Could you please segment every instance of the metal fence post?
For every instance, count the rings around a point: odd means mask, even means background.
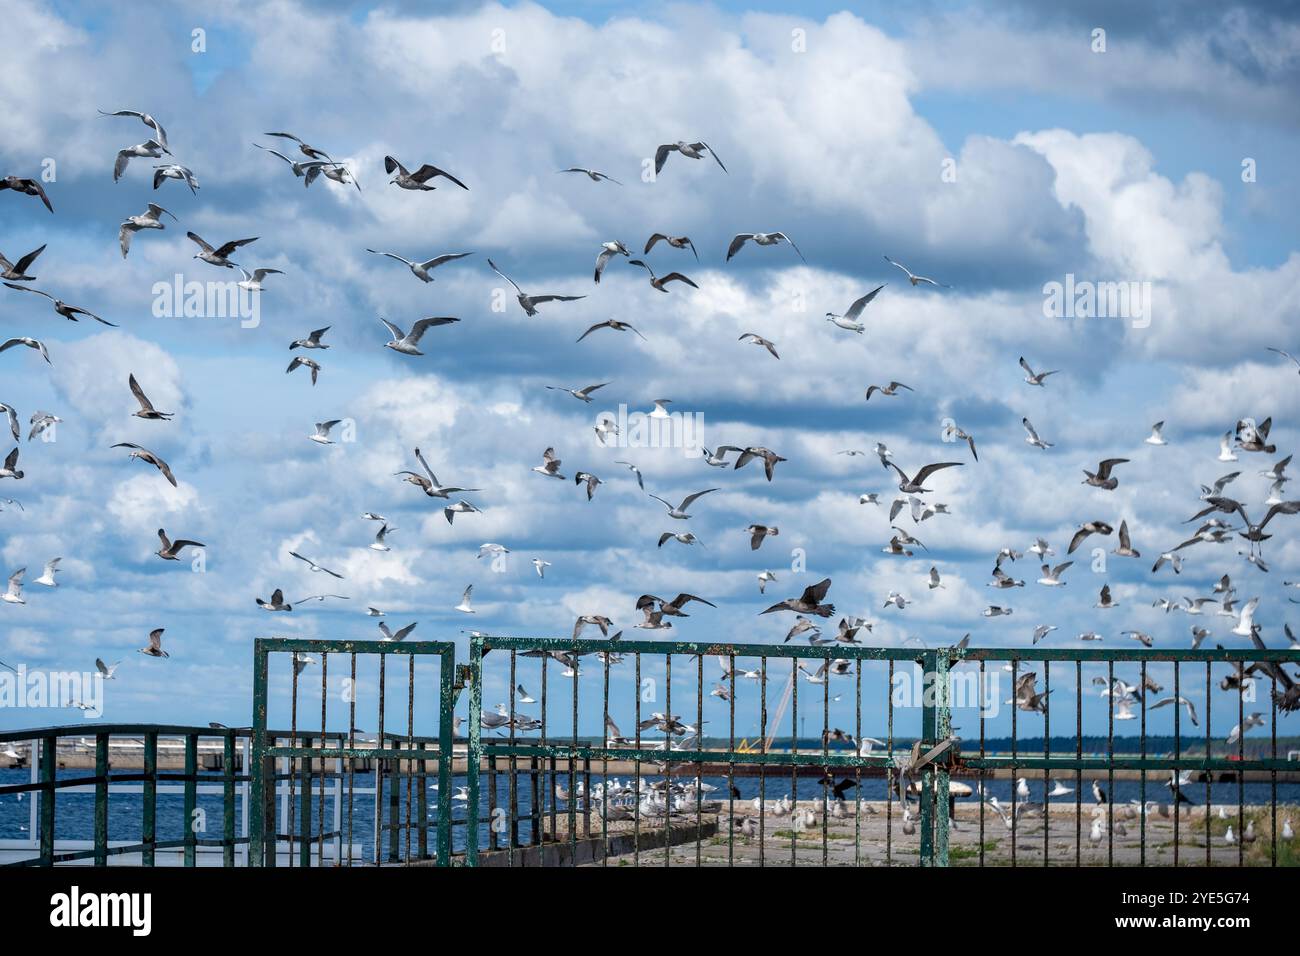
[[[472,638],[470,644],[469,678],[470,684],[470,697],[467,720],[468,726],[468,744],[466,764],[467,784],[467,814],[465,864],[469,866],[477,866],[478,858],[479,788],[479,767],[482,750],[481,731],[483,642],[481,638]],[[440,796],[440,811],[445,798]]]
[[[263,639],[255,639],[254,660],[254,687],[252,745],[252,754],[248,766],[248,773],[251,778],[251,796],[252,812],[249,836],[248,862],[250,866],[265,866],[266,811],[265,802],[266,798],[265,783],[268,770],[265,757],[266,744],[268,657]],[[274,826],[271,833],[272,853],[276,852]]]
[[[937,761],[922,767],[920,819],[921,836],[920,861],[921,866],[947,867],[949,842],[949,774],[945,754]],[[922,734],[921,751],[926,751],[947,739],[951,732],[949,665],[947,651],[926,650],[921,657],[923,695]]]

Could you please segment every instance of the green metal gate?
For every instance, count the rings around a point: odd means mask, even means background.
[[[250,865],[275,866],[287,855],[288,866],[350,865],[357,862],[450,865],[452,858],[451,794],[453,775],[454,708],[459,687],[451,641],[369,642],[272,638],[255,642],[250,847]],[[371,825],[355,820],[358,802],[370,804]],[[371,847],[359,861],[355,839],[370,833]],[[373,734],[358,729],[358,713],[378,724]],[[312,666],[319,668],[319,681],[301,676]],[[285,721],[286,730],[273,730],[270,715]],[[436,812],[430,815],[430,791],[437,791]],[[400,713],[391,713],[394,697]]]
[[[737,844],[757,845],[757,865],[772,865],[767,782],[790,788],[800,811],[798,777],[819,774],[824,796],[811,833],[790,825],[788,863],[1041,865],[1283,865],[1293,862],[1290,818],[1300,807],[1279,806],[1278,783],[1300,784],[1300,763],[1279,749],[1278,721],[1300,708],[1296,650],[1239,649],[874,648],[836,642],[805,646],[652,641],[545,639],[481,636],[471,638],[466,865],[608,865],[612,856],[636,864],[743,863]],[[828,851],[829,808],[871,776],[887,781],[876,828],[862,846],[864,801],[854,796],[852,850],[833,859]],[[953,689],[968,679],[997,691],[985,701],[1010,708],[1010,738],[986,739],[985,704],[955,735]],[[737,678],[753,687],[761,737],[754,743],[737,734]],[[708,730],[713,745],[704,746],[706,701],[715,695],[728,704],[727,728]],[[842,730],[830,721],[832,682],[852,704],[852,725]],[[743,775],[759,779],[756,815],[749,815],[734,782]],[[886,696],[863,699],[863,671],[887,672]],[[814,683],[810,735],[800,725],[800,683]],[[611,765],[633,778],[618,807],[610,803]],[[666,691],[644,706],[641,692],[651,666]],[[633,690],[613,697],[621,730],[611,720],[611,667]],[[919,693],[896,707],[893,690],[900,676],[914,681]],[[705,811],[704,780],[725,784],[727,795]],[[950,813],[961,795],[975,797],[958,825]],[[485,710],[488,685],[509,698]],[[1173,728],[1152,744],[1148,721]],[[866,745],[866,723],[881,736],[879,751]],[[1268,726],[1268,737],[1245,738],[1250,726]],[[1085,732],[1084,710],[1105,733]],[[705,665],[722,673],[708,692]],[[768,683],[786,682],[779,705]],[[606,725],[603,737],[592,739],[598,715]],[[799,818],[783,808],[775,826]],[[672,848],[693,845],[694,861]],[[901,816],[906,843],[894,833]]]

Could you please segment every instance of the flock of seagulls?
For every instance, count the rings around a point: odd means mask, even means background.
[[[1152,576],[1168,567],[1178,575],[1192,548],[1198,557],[1227,542],[1245,541],[1243,557],[1261,573],[1269,571],[1263,551],[1281,519],[1300,513],[1300,501],[1284,498],[1289,455],[1258,473],[1272,482],[1271,498],[1261,503],[1231,496],[1236,471],[1214,481],[1188,509],[1196,529],[1185,541],[1156,552]],[[879,507],[889,501],[889,536],[882,553],[909,558],[930,548],[896,522],[905,509],[915,526],[953,511],[933,496],[950,487],[957,468],[982,467],[973,434],[950,422],[944,426],[944,441],[966,443],[971,460],[898,463],[884,443],[840,453],[869,462],[874,454],[885,478],[899,493],[890,501],[885,491],[863,493],[857,501]],[[1132,459],[1117,436],[1116,455],[1083,470],[1083,482],[1097,495],[1095,512],[1075,516],[1066,554],[1119,530],[1114,556],[1138,559],[1127,520],[1105,498],[1118,488]],[[191,169],[176,162],[166,131],[150,113],[120,109],[103,116],[138,119],[150,132],[146,141],[118,150],[111,175],[115,183],[133,175],[134,160],[154,159],[153,190],[177,179],[197,194],[199,185]],[[830,577],[755,613],[793,612],[797,619],[785,638],[804,637],[813,642],[860,643],[872,622],[851,616],[841,618],[834,638],[822,636],[814,618],[830,619],[836,606],[828,601]],[[705,546],[694,532],[683,526],[708,496],[722,491],[721,483],[678,498],[653,484],[655,478],[632,461],[618,460],[640,491],[666,509],[659,517],[673,524],[654,530],[656,545]],[[256,142],[251,145],[283,162],[307,188],[318,178],[361,190],[356,171],[323,149],[284,131],[264,134],[282,142],[285,152]],[[1236,621],[1229,634],[1264,650],[1257,597],[1244,601],[1225,573],[1213,597],[1197,595],[1163,599],[1165,611],[1204,615],[1212,606]],[[256,295],[279,270],[247,266],[239,261],[252,253],[257,235],[213,244],[189,229],[184,234],[197,248],[193,258],[218,269],[239,271],[241,288]],[[598,285],[608,269],[643,268],[652,288],[662,293],[687,294],[701,285],[680,270],[659,274],[620,239],[601,242],[592,277]],[[471,521],[482,509],[467,497],[481,490],[440,482],[418,447],[413,450],[418,467],[393,475],[442,503],[446,521]],[[116,328],[104,317],[30,285],[45,244],[13,261],[0,255],[4,287],[48,300],[55,314],[74,323],[86,318]],[[448,187],[471,188],[451,172],[426,162],[412,168],[390,155],[382,159],[389,185],[416,194]],[[1224,434],[1217,460],[1236,463],[1241,455],[1274,455],[1277,447],[1270,439],[1271,419],[1242,419]],[[786,456],[760,445],[737,444],[705,449],[704,465],[734,471],[759,461],[769,483]],[[634,628],[667,631],[690,603],[717,608],[710,599],[684,592],[669,600],[643,593],[632,608],[641,619]],[[409,358],[425,355],[420,346],[433,330],[462,321],[455,316],[428,316],[403,326],[380,316],[390,338],[382,346]],[[1244,668],[1240,681],[1269,680],[1282,713],[1300,708],[1300,692],[1294,675],[1282,666],[1261,663]],[[126,258],[138,233],[163,230],[179,217],[152,201],[142,213],[129,216],[119,225],[119,251]],[[486,265],[514,290],[517,303],[528,317],[540,316],[540,308],[585,299],[585,292],[528,292],[488,257]],[[1041,567],[1036,585],[1056,589],[1079,585],[1079,573],[1066,575],[1076,561],[1049,562],[1054,549],[1040,536],[1029,549]],[[400,263],[423,284],[435,282],[435,271],[474,254],[454,251],[423,259],[367,247],[368,253]],[[855,299],[843,313],[825,312],[825,319],[841,331],[864,335],[869,307],[887,286],[882,283]],[[806,257],[785,231],[734,233],[722,261],[728,262],[747,247],[788,245],[802,263]],[[724,174],[726,167],[708,143],[682,141],[661,145],[655,150],[654,174],[661,175],[670,156],[695,160],[711,157]],[[1010,593],[1027,585],[1011,571],[1025,553],[1008,544],[997,551],[988,587]],[[139,407],[132,415],[161,429],[172,427],[173,412],[157,410],[133,373],[126,384]],[[918,387],[892,379],[866,385],[864,400],[916,401]],[[110,447],[129,450],[128,460],[147,463],[175,488],[177,479],[169,463],[152,450],[134,442],[116,442]],[[1048,696],[1037,692],[1034,673],[1019,677],[1012,700],[1019,710],[1043,712]],[[700,253],[690,236],[653,231],[641,251],[646,257],[661,243],[676,254],[689,249],[698,264]],[[51,199],[38,180],[10,175],[0,181],[0,189],[37,199],[53,214]],[[1023,355],[1017,360],[1029,388],[1050,389],[1067,370],[1039,369]],[[158,558],[178,562],[186,549],[203,550],[203,542],[170,536],[160,527]],[[288,613],[304,601],[349,600],[346,595],[324,594],[289,602],[278,587],[268,600],[255,598],[262,610]],[[571,472],[585,502],[594,502],[608,481],[589,465]],[[885,255],[885,263],[903,273],[911,290],[926,286],[932,295],[951,287]],[[1065,438],[1048,442],[1026,415],[1022,420],[1026,443],[1044,455],[1061,455]],[[555,445],[550,445],[531,471],[539,476],[569,482]],[[545,387],[588,405],[610,381]],[[1109,686],[1105,690],[1123,714],[1144,701],[1147,689]],[[574,637],[592,625],[607,637],[615,619],[603,608],[576,617]],[[743,529],[753,554],[782,530],[767,522],[755,521]],[[318,353],[327,350],[328,324],[289,344],[289,350]],[[368,550],[390,552],[388,537],[399,531],[381,515],[368,511],[363,517],[380,525]],[[604,330],[647,337],[628,321],[612,318],[587,327],[577,342]],[[22,345],[51,363],[50,352],[40,340],[22,335],[0,343],[0,355]],[[778,343],[758,332],[745,332],[738,339],[780,362]],[[557,172],[583,176],[592,184],[623,186],[617,178],[585,166],[571,166]],[[17,446],[4,457],[0,480],[26,481]],[[313,574],[341,581],[345,576],[296,551],[287,554]],[[952,578],[933,563],[922,580],[927,594],[947,589]],[[321,361],[295,353],[285,374],[306,367],[313,387],[322,371]],[[3,601],[22,605],[25,567],[10,574]],[[336,442],[330,433],[343,419],[319,421],[308,438],[322,447]],[[918,601],[895,589],[882,602],[889,613],[903,613]],[[1093,608],[1112,615],[1122,604],[1105,581]],[[1142,442],[1154,454],[1171,443],[1160,420]],[[31,416],[29,440],[63,419],[39,410]],[[1027,635],[1035,645],[1061,630],[1055,622],[1035,622]],[[401,641],[415,629],[415,622],[393,631],[382,619],[377,625],[381,640]],[[161,628],[154,630],[141,654],[165,659]],[[830,661],[805,679],[825,681],[848,670]],[[477,614],[470,584],[453,610],[468,615]],[[980,611],[985,619],[1013,614],[1014,608],[1005,600]],[[55,557],[35,583],[54,588],[59,559]],[[766,568],[756,576],[760,595],[781,579]],[[617,425],[605,421],[594,426],[600,445],[614,437]],[[1148,705],[1184,707],[1195,722],[1191,700],[1169,697]],[[15,441],[20,440],[19,420],[13,406],[2,405]],[[657,399],[649,418],[668,418],[670,399]],[[542,579],[553,562],[534,556],[531,563]],[[1150,647],[1152,639],[1140,630],[1118,632]],[[479,555],[508,553],[503,545],[484,545]],[[1208,628],[1192,630],[1197,647],[1209,636]],[[1103,640],[1096,631],[1085,631],[1080,640]],[[1272,349],[1287,360],[1300,364],[1289,352]],[[367,615],[382,618],[383,610],[370,606]]]

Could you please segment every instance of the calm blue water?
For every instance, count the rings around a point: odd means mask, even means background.
[[[761,780],[756,777],[735,777],[738,812],[749,811],[749,802],[761,794],[770,802],[788,794],[801,800],[817,800],[823,791],[816,777],[793,778],[776,770]],[[94,793],[60,793],[56,799],[56,838],[89,840],[93,834]],[[143,794],[138,793],[113,792],[109,802],[109,839],[139,841],[142,831]],[[32,795],[0,795],[0,839],[27,839]],[[374,795],[356,792],[352,800],[352,843],[363,848],[356,861],[370,860],[373,850]],[[183,795],[167,793],[157,797],[156,826],[159,841],[180,839],[184,832]],[[207,816],[202,838],[219,839],[223,830],[221,794],[198,794],[197,807]],[[532,781],[521,773],[517,789],[520,841],[531,840]],[[886,781],[871,777],[846,793],[846,799],[885,800]],[[479,847],[489,846],[490,797],[488,775],[480,777],[481,818]],[[465,846],[466,803],[452,799],[453,845],[458,851]],[[1247,783],[1240,788],[1246,805],[1268,804],[1272,796],[1268,783]],[[552,799],[549,778],[539,778],[543,811],[548,819],[553,806],[561,818],[567,814],[568,803]],[[1112,800],[1119,803],[1141,798],[1141,782],[1115,780]],[[1236,804],[1239,791],[1236,783],[1213,784],[1210,792],[1213,803]],[[1146,785],[1145,799],[1168,803],[1169,791],[1163,784],[1163,775],[1153,775]],[[1300,784],[1277,784],[1278,804],[1300,805]],[[1011,803],[1013,781],[989,781],[987,791],[1004,803]],[[25,769],[0,769],[0,785],[29,782],[30,772]],[[496,775],[496,807],[509,807],[509,786],[506,774]],[[430,847],[435,843],[433,828],[439,794],[433,788],[436,778],[429,780]],[[705,777],[706,782],[718,788],[708,798],[725,801],[728,793],[726,777]],[[333,829],[334,798],[326,781],[325,830]],[[1043,792],[1042,776],[1028,778],[1032,801],[1041,801]],[[374,788],[375,774],[356,772],[354,779],[356,788]],[[1185,789],[1197,804],[1205,803],[1205,785],[1199,783]],[[313,785],[311,817],[313,830],[321,807]],[[1084,814],[1093,801],[1087,776],[1083,781]],[[401,817],[405,819],[406,783],[399,782]],[[85,775],[86,771],[64,769],[58,773],[62,779]],[[565,790],[569,788],[568,773],[560,772],[556,780]],[[405,856],[406,834],[399,833],[399,855]],[[347,828],[347,793],[343,797],[343,829]],[[1061,775],[1063,785],[1074,787],[1073,775]],[[240,833],[240,809],[237,790],[236,834]],[[1073,794],[1052,801],[1072,805]],[[592,832],[599,832],[599,819],[592,815]],[[286,833],[289,820],[280,818],[279,830]],[[456,777],[454,787],[466,786],[465,777]],[[643,773],[643,788],[656,777]],[[617,775],[620,781],[631,785],[631,776]],[[412,849],[416,848],[417,834],[411,832]],[[295,830],[299,803],[295,796]],[[390,782],[385,780],[385,805]],[[593,786],[601,778],[592,773]]]

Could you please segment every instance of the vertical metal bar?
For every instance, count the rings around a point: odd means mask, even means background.
[[[729,682],[728,709],[728,798],[728,867],[734,867],[735,812],[735,799],[737,791],[735,784],[735,768],[734,755],[736,747],[735,738],[736,708],[736,667],[734,651],[728,653],[728,678]]]
[[[309,752],[295,758],[299,768],[297,775],[301,785],[298,796],[300,806],[298,816],[298,865],[303,868],[309,868],[311,864],[311,846],[312,842],[311,825],[311,795],[312,759]],[[310,743],[310,737],[304,735],[303,746],[307,747]]]
[[[634,761],[634,796],[635,808],[633,816],[634,841],[633,846],[633,866],[640,867],[640,846],[641,796],[640,790],[641,780],[641,762],[639,756]],[[635,748],[639,753],[641,747],[641,666],[641,654],[638,650],[635,654],[634,716]]]
[[[375,760],[375,788],[373,814],[374,863],[379,866],[382,861],[381,850],[384,835],[383,824],[383,808],[384,780],[389,768],[389,760],[378,756]],[[377,706],[378,710],[377,717],[378,725],[376,739],[376,749],[381,751],[386,748],[385,716],[386,708],[386,668],[387,654],[381,652],[378,657],[379,677]]]
[[[468,719],[468,749],[466,766],[467,780],[467,810],[465,866],[478,866],[479,822],[479,764],[482,754],[481,725],[482,709],[482,671],[483,643],[481,638],[473,637],[470,642],[470,695]],[[449,846],[450,832],[450,801],[449,797],[451,760],[449,752],[440,760],[439,835],[440,855],[444,846]],[[442,687],[447,688],[447,680],[444,675]],[[446,720],[444,719],[444,741],[446,738]],[[443,703],[444,713],[449,704]]]
[[[934,822],[935,828],[934,851],[935,856],[932,865],[940,867],[949,867],[950,809],[952,803],[950,795],[950,777],[947,755],[943,755],[940,763],[932,764],[935,778],[935,792]],[[949,674],[950,664],[947,652],[935,651],[927,663],[933,668],[935,675],[935,688],[933,712],[934,726],[934,740],[938,743],[951,737],[951,703]]]
[[[1178,785],[1182,772],[1176,767],[1172,772],[1172,779],[1175,785],[1171,789],[1174,816],[1173,867],[1179,866],[1180,844],[1180,826],[1182,795],[1181,787]],[[1179,761],[1181,757],[1181,727],[1180,718],[1181,714],[1180,661],[1174,660],[1174,761]]]
[[[454,745],[455,667],[454,648],[448,648],[439,655],[440,678],[439,693],[440,711],[438,761],[439,794],[435,838],[436,844],[437,864],[441,867],[452,866],[453,841],[450,792],[453,786]],[[466,767],[467,783],[473,787],[468,792],[472,818],[476,818],[477,806],[478,754],[471,749],[467,754]],[[471,657],[470,677],[473,689],[480,686],[481,657]],[[470,855],[468,847],[468,833],[477,831],[477,820],[471,819],[467,833],[467,862]],[[479,724],[478,713],[471,702],[471,725],[476,728]]]
[[[407,733],[406,748],[409,757],[404,763],[404,772],[406,784],[405,847],[407,864],[409,865],[412,859],[413,817],[414,813],[413,802],[414,770],[409,754],[414,748],[415,656],[412,652],[408,657],[407,724]],[[399,763],[399,771],[403,769],[403,765]]]
[[[51,734],[41,738],[40,776],[41,780],[40,843],[40,858],[42,866],[52,867],[55,841],[55,826],[57,759],[57,738]]]
[[[760,721],[759,725],[760,741],[760,754],[767,756],[767,655],[760,657]],[[765,866],[765,822],[767,806],[766,795],[766,762],[759,764],[760,811],[758,824],[759,836],[759,867]]]
[[[197,733],[186,733],[185,738],[184,765],[184,813],[185,823],[184,866],[193,868],[196,864],[196,835],[195,831],[197,798]]]
[[[673,718],[671,700],[671,654],[665,654],[665,710],[669,728],[665,735],[664,794],[665,809],[664,816],[664,867],[671,866],[671,816],[672,804],[671,779],[672,765],[670,761],[673,743],[673,728],[677,724]]]
[[[1205,863],[1206,868],[1212,866],[1211,844],[1212,780],[1213,772],[1207,765],[1205,771],[1205,787],[1206,809],[1204,817]],[[1212,714],[1212,664],[1207,659],[1205,673],[1205,705],[1206,709],[1205,722],[1205,757],[1208,762],[1212,757],[1212,740],[1211,736]]]
[[[1146,718],[1147,714],[1147,663],[1144,659],[1140,664],[1140,702],[1141,706],[1140,723],[1140,755],[1143,761],[1143,767],[1139,773],[1139,829],[1140,837],[1139,858],[1139,866],[1146,866],[1146,829],[1147,816],[1146,793],[1146,776],[1145,763],[1147,748]],[[1175,712],[1178,706],[1175,702]]]
[[[1045,769],[1043,773],[1043,855],[1043,865],[1046,869],[1050,864],[1050,827],[1051,811],[1049,793],[1050,772]],[[1044,707],[1043,712],[1044,726],[1043,737],[1044,759],[1050,759],[1050,743],[1051,739],[1050,718],[1051,701],[1050,660],[1044,660]]]
[[[353,832],[355,785],[355,758],[350,755],[347,762],[347,783],[346,840],[347,866],[352,866],[354,861],[353,846]],[[350,750],[355,748],[355,720],[357,691],[356,668],[357,655],[354,650],[350,654],[350,671],[348,691],[349,714],[348,719],[348,736],[347,745]]]
[[[1238,827],[1236,835],[1238,866],[1244,866],[1245,841],[1244,834],[1245,827],[1244,814],[1244,772],[1241,768],[1244,763],[1244,741],[1246,729],[1244,719],[1244,688],[1246,680],[1245,666],[1242,662],[1241,678],[1237,684],[1238,696],[1238,768],[1236,773],[1238,796]]]
[[[987,792],[988,784],[994,777],[987,771],[981,771],[979,782],[979,867],[985,867],[985,809],[988,796]],[[986,716],[985,697],[987,690],[986,662],[982,657],[979,662],[980,684],[980,699],[979,722],[980,748],[979,753],[982,760],[986,757]],[[1012,701],[1013,709],[1016,704]]]
[[[602,797],[600,810],[601,824],[601,867],[608,867],[608,816],[610,808],[608,756],[610,747],[609,710],[610,653],[601,654],[603,672],[601,741],[602,745]]]
[[[1013,697],[1012,709],[1011,770],[1011,854],[1010,865],[1014,868],[1018,863],[1017,845],[1018,827],[1018,774],[1019,770],[1018,757],[1018,715],[1019,705],[1015,698],[1019,678],[1018,673],[1019,659],[1013,656],[1011,661]]]
[[[895,662],[891,657],[888,663],[887,683],[885,689],[887,720],[887,747],[889,758],[886,781],[886,866],[892,865],[892,811],[895,780],[894,749],[894,712],[892,691],[894,684]]]
[[[1108,866],[1114,866],[1114,812],[1115,800],[1114,777],[1114,694],[1115,690],[1114,677],[1114,661],[1110,659],[1107,663],[1108,671],[1107,695],[1108,705],[1107,764],[1108,783],[1107,792],[1108,801],[1107,806],[1107,842]]]
[[[318,831],[317,862],[318,867],[324,867],[325,823],[325,788],[327,773],[323,756],[320,760],[318,790]],[[320,746],[323,748],[327,746],[326,734],[327,730],[328,670],[328,652],[321,652],[321,703]]]
[[[510,823],[507,851],[507,862],[509,867],[515,866],[515,847],[519,845],[518,812],[518,764],[514,749],[516,731],[514,718],[516,689],[518,685],[517,670],[517,652],[512,647],[509,658],[510,688],[509,695],[511,720],[509,728],[509,736],[511,747],[509,762],[508,792]]]
[[[1080,764],[1076,764],[1075,779],[1075,821],[1076,825],[1075,842],[1075,867],[1081,866],[1082,829],[1081,820],[1082,794],[1082,772]],[[1081,762],[1082,756],[1082,718],[1083,702],[1082,661],[1076,660],[1075,665],[1076,689],[1076,736],[1075,759]]]
[[[98,733],[95,739],[95,774],[94,839],[94,865],[100,867],[107,866],[108,822],[108,808],[109,792],[108,779],[109,769],[108,734]]]
[[[153,867],[156,862],[156,833],[157,781],[157,731],[145,731],[144,740],[144,769],[142,821],[142,866]],[[261,865],[250,859],[250,865]],[[257,776],[250,766],[250,775]]]
[[[223,740],[223,830],[222,846],[223,852],[223,866],[229,868],[235,865],[235,731],[227,729],[222,732]]]
[[[255,640],[254,657],[254,695],[252,741],[252,756],[249,767],[251,782],[251,802],[254,808],[249,837],[249,866],[266,866],[267,773],[266,763],[268,658],[265,642],[260,638]],[[154,735],[155,775],[145,786],[152,786],[156,794],[156,735]],[[152,800],[146,800],[146,821],[152,818]],[[270,835],[273,857],[275,841],[275,831],[273,826]]]
[[[568,822],[571,862],[571,866],[577,866],[577,802],[578,798],[575,756],[578,746],[578,739],[580,659],[575,646],[573,650],[572,679],[571,721],[571,747],[568,762]]]

